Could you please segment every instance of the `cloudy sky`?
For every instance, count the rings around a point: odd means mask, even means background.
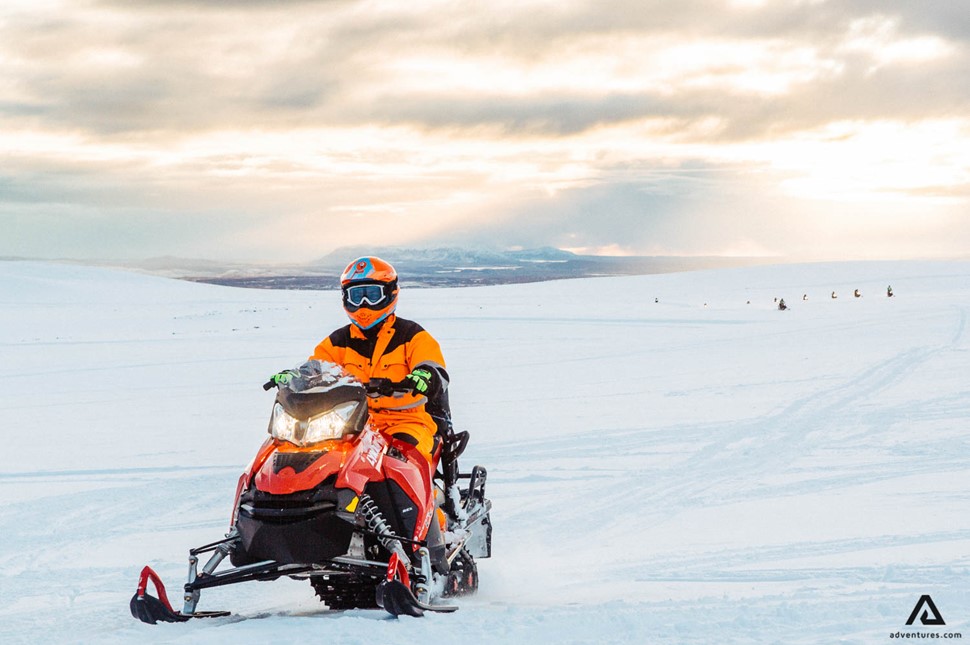
[[[4,0],[0,6],[0,255],[134,259],[164,255],[272,262],[313,259],[345,244],[555,246],[583,252],[616,254],[767,255],[795,259],[854,259],[970,256],[970,12],[966,0],[467,0],[223,0]]]

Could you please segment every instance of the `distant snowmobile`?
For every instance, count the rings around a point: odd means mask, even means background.
[[[284,576],[308,580],[322,601],[332,610],[381,607],[394,616],[456,611],[458,606],[437,603],[439,599],[474,593],[479,586],[476,559],[491,557],[491,503],[485,496],[486,471],[481,465],[462,475],[456,460],[467,444],[469,433],[439,432],[431,466],[409,443],[382,435],[368,424],[367,395],[386,394],[395,384],[376,378],[365,386],[335,364],[310,360],[300,368],[300,375],[278,389],[266,440],[238,482],[230,527],[224,539],[191,550],[181,612],[173,610],[159,576],[148,566],[143,569],[130,608],[133,616],[146,623],[187,621],[191,618],[225,616],[230,612],[198,612],[197,607],[203,589],[254,580],[274,580]],[[234,568],[215,572],[227,555]],[[213,553],[200,572],[198,555]],[[154,584],[158,597],[146,593],[149,580]]]

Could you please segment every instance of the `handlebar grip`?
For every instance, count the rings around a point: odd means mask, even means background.
[[[262,387],[264,391],[268,391],[272,389],[272,388],[276,386],[276,383],[272,380],[270,380],[265,383],[264,383]]]
[[[412,392],[411,385],[403,381],[395,381],[385,378],[373,378],[364,386],[369,396],[392,396],[396,394],[406,394]]]
[[[389,379],[377,377],[379,378],[371,378],[365,385],[365,390],[369,393],[379,393],[381,390],[386,389],[390,382]]]

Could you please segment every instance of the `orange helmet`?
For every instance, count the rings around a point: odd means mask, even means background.
[[[366,256],[358,258],[349,264],[341,275],[341,287],[343,299],[343,306],[352,323],[363,330],[369,329],[385,320],[396,308],[398,291],[397,274],[393,266],[377,257]]]

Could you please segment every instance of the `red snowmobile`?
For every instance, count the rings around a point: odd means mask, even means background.
[[[197,612],[202,589],[255,580],[273,580],[284,576],[308,580],[320,598],[331,610],[380,607],[394,616],[456,611],[456,606],[438,601],[475,592],[478,586],[477,559],[491,556],[491,502],[485,498],[486,469],[477,465],[468,473],[459,473],[457,459],[467,445],[468,432],[454,433],[448,420],[441,419],[431,466],[410,443],[380,434],[368,424],[367,394],[388,394],[396,385],[376,378],[364,386],[337,365],[312,360],[304,364],[290,382],[278,387],[267,439],[238,481],[230,528],[224,539],[191,550],[181,612],[174,610],[156,573],[146,565],[130,605],[133,616],[146,623],[187,621],[191,618],[226,616],[229,612]],[[227,556],[234,567],[216,571]],[[212,553],[200,570],[199,555]],[[146,591],[151,580],[158,597]]]

